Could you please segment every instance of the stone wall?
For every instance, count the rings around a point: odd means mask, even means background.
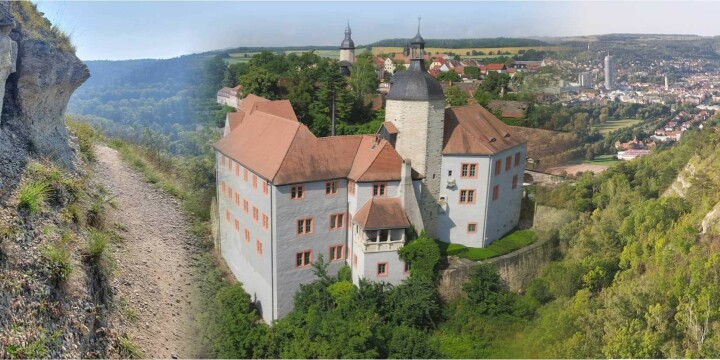
[[[553,241],[548,240],[536,243],[514,252],[495,258],[476,263],[469,260],[452,257],[448,268],[441,270],[439,274],[438,290],[442,300],[447,302],[465,297],[462,286],[469,278],[473,268],[476,264],[485,262],[493,264],[498,268],[501,278],[506,281],[512,291],[520,291],[534,278],[538,275],[543,266],[551,261],[555,246]]]
[[[542,236],[538,242],[526,247],[505,255],[480,262],[485,262],[493,264],[498,268],[500,276],[506,281],[512,291],[520,291],[526,287],[531,280],[537,276],[544,266],[552,260],[557,245],[552,236]],[[446,302],[458,299],[465,296],[461,286],[469,279],[473,267],[478,263],[465,259],[460,259],[456,257],[449,257],[447,266],[439,272],[438,290],[441,298]],[[537,232],[544,232],[558,229],[575,218],[577,214],[571,211],[543,206],[537,206],[533,228]]]

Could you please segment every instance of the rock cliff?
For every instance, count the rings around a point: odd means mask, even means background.
[[[0,117],[0,204],[4,201],[7,194],[11,193],[25,165],[30,158],[48,158],[68,169],[72,168],[76,158],[75,151],[68,140],[68,134],[64,119],[64,113],[71,94],[89,77],[89,70],[76,56],[67,36],[53,26],[30,2],[0,1],[0,23],[13,23],[7,36],[0,31],[0,36],[9,37],[16,45],[17,55],[3,58],[5,62],[13,61],[14,72],[1,70],[4,64],[0,64],[0,86],[4,81],[4,88],[0,88],[0,95],[3,99]],[[1,55],[10,53],[6,48]]]

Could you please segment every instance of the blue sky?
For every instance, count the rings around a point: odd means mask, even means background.
[[[110,59],[165,58],[196,52],[242,46],[340,45],[346,21],[350,21],[356,45],[365,44],[385,38],[409,38],[415,35],[418,15],[422,17],[421,32],[425,38],[515,37],[590,35],[612,33],[664,33],[710,35],[720,34],[716,18],[720,10],[720,2],[683,3],[679,2],[578,2],[574,1],[552,2],[438,2],[263,2],[182,2],[170,1],[148,2],[119,1],[71,2],[39,1],[37,6],[55,24],[70,34],[78,50],[78,56],[84,60]]]

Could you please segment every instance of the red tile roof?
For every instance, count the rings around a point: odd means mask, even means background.
[[[503,64],[490,64],[486,65],[486,70],[489,71],[493,71],[506,70],[506,66]]]
[[[365,230],[399,228],[409,228],[410,224],[401,204],[400,199],[396,198],[392,198],[372,197],[356,214],[353,220]]]
[[[231,112],[226,114],[226,116],[229,128],[229,131],[231,131],[241,124],[244,117],[245,113],[241,111],[237,111],[239,112]]]
[[[527,140],[519,136],[508,126],[483,107],[478,105],[467,105],[469,106],[451,107],[446,109],[445,114],[443,155],[492,155],[522,144],[526,144]]]
[[[230,133],[214,144],[216,149],[276,185],[342,178],[346,177],[358,182],[371,181],[396,181],[400,179],[402,159],[388,142],[373,135],[339,136],[318,138],[303,124],[297,121],[289,101],[270,101],[250,94],[240,107],[248,110],[228,115],[230,122]]]

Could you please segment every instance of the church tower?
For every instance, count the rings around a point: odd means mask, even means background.
[[[345,37],[340,47],[340,56],[339,61],[346,61],[350,63],[354,63],[355,57],[355,48],[353,40],[351,38],[351,31],[349,21],[345,30]]]
[[[418,24],[418,33],[405,48],[405,56],[410,58],[410,64],[407,70],[396,73],[391,80],[391,86],[386,103],[386,121],[392,122],[398,130],[395,147],[399,154],[405,159],[410,159],[413,168],[423,176],[421,192],[419,198],[423,224],[413,224],[418,232],[423,229],[433,238],[438,238],[438,220],[440,187],[445,105],[445,97],[440,83],[426,72],[424,61],[425,42],[420,33]]]

